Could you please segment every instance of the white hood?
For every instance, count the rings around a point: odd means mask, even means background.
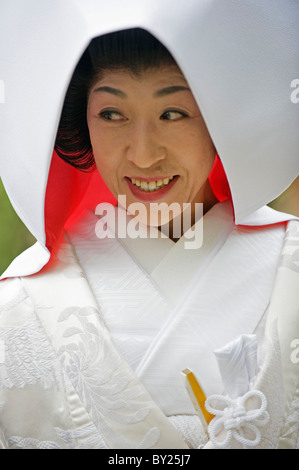
[[[5,99],[0,105],[0,175],[16,212],[43,247],[46,243],[44,206],[46,190],[55,137],[66,90],[73,71],[80,57],[92,38],[113,31],[139,26],[152,33],[170,50],[186,77],[201,110],[226,172],[232,195],[236,224],[240,223],[253,212],[278,196],[289,186],[299,173],[299,105],[291,102],[291,82],[299,76],[299,2],[292,0],[111,0],[10,0],[0,5],[0,79],[4,85]]]

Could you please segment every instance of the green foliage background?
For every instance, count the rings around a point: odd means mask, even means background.
[[[0,180],[0,271],[1,275],[15,257],[27,248],[35,243],[35,239],[34,238],[16,214],[11,204],[3,186],[1,179]]]

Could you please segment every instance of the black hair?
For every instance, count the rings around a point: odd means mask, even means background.
[[[125,69],[136,75],[156,67],[177,64],[167,49],[155,38],[151,34],[144,30],[137,28],[107,34],[93,39],[82,56],[74,72],[67,91],[56,136],[55,149],[60,158],[81,171],[92,171],[95,167],[92,149],[90,141],[86,115],[89,90],[100,77],[102,72],[106,70],[112,70]]]

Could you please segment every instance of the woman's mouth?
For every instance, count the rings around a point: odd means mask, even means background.
[[[147,178],[149,179],[135,177],[137,178],[126,177],[129,187],[134,196],[140,199],[148,201],[158,199],[164,196],[172,187],[176,182],[178,178],[178,175],[159,178]]]
[[[150,181],[146,181],[133,178],[129,178],[130,180],[135,186],[144,191],[155,191],[160,189],[165,186],[166,186],[172,181],[174,177],[172,176],[161,179]]]

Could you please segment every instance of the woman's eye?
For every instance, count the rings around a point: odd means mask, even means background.
[[[99,116],[103,119],[109,121],[120,121],[125,119],[119,112],[111,110],[105,110],[101,112],[100,111]]]
[[[160,119],[165,120],[171,120],[173,121],[181,119],[188,116],[187,114],[181,111],[175,110],[167,110],[169,111],[165,111],[160,118]]]

